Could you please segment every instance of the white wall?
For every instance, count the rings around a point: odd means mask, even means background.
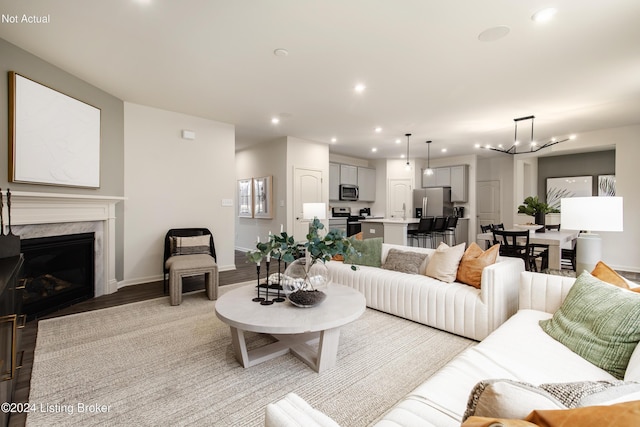
[[[124,109],[125,186],[124,219],[124,281],[119,285],[127,285],[161,280],[164,237],[169,228],[205,227],[210,229],[214,237],[220,270],[234,269],[235,167],[235,129],[232,125],[125,102]],[[180,138],[182,129],[195,131],[196,140],[187,140]],[[222,207],[222,199],[231,199],[234,206]]]
[[[640,272],[640,222],[637,218],[640,211],[640,192],[637,184],[640,180],[640,126],[628,126],[624,127],[607,129],[579,134],[577,139],[554,146],[554,154],[560,155],[569,153],[577,147],[584,147],[598,149],[615,144],[616,154],[615,166],[616,172],[616,194],[624,198],[624,232],[601,232],[603,261],[615,269],[625,271]]]
[[[267,241],[269,230],[274,234],[280,233],[280,225],[287,223],[286,196],[286,162],[287,138],[281,138],[270,142],[254,146],[236,153],[236,180],[269,176],[273,177],[272,209],[274,214],[272,219],[242,218],[237,218],[237,212],[235,213],[236,229],[235,248],[244,251],[255,249],[256,236],[261,236],[261,241]]]

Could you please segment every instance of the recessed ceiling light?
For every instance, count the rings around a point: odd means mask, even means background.
[[[283,48],[278,48],[273,51],[273,55],[281,57],[288,56],[289,53],[288,50],[287,50]]]
[[[442,152],[444,153],[448,151],[447,150],[446,148],[442,148],[441,151]]]
[[[570,141],[571,140],[575,140],[576,139],[576,135],[573,134],[569,136]]]
[[[376,127],[375,130],[376,133],[380,133],[382,132],[382,128],[380,127]]]
[[[405,158],[405,154],[401,154],[400,158],[401,157],[403,160]]]
[[[355,85],[354,90],[359,93],[362,93],[366,88],[365,84],[359,83]]]
[[[491,42],[496,41],[508,35],[510,31],[510,28],[506,26],[497,26],[485,30],[478,35],[478,39],[483,42]]]
[[[278,124],[280,121],[280,119],[276,117],[275,117],[271,119],[271,123],[274,124]]]
[[[401,141],[399,138],[395,140],[396,145],[397,144],[400,144],[401,142]]]
[[[547,8],[541,10],[537,12],[531,16],[531,19],[535,22],[543,23],[548,22],[554,17],[557,11],[557,9],[553,8]]]
[[[333,137],[332,139],[331,137],[331,142],[334,143],[338,142],[337,141],[337,138]]]
[[[370,150],[373,152],[377,152],[377,147],[376,149],[375,147]]]
[[[473,146],[476,148],[480,148],[482,146],[478,143],[477,143]]]

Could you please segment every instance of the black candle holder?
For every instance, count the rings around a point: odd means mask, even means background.
[[[267,273],[266,281],[264,285],[265,287],[265,298],[259,303],[262,305],[271,305],[275,302],[273,300],[269,300],[269,271],[270,261],[266,261]],[[260,288],[260,285],[258,285],[258,288]]]
[[[279,256],[278,261],[278,276],[277,293],[277,297],[273,299],[273,301],[278,302],[284,302],[286,299],[281,296],[280,291],[282,290],[281,281],[282,274],[281,271],[281,260]]]
[[[257,297],[253,298],[252,301],[257,302],[261,302],[265,300],[264,298],[260,297],[260,264],[258,263],[256,264],[257,278]]]

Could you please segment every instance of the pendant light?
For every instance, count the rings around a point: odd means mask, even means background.
[[[406,162],[405,169],[410,170],[409,153],[409,139],[412,134],[410,133],[405,134],[405,135],[407,138],[407,147]]]
[[[434,174],[433,168],[432,170],[430,167],[430,146],[432,142],[433,141],[429,140],[427,141],[426,141],[428,149],[428,156],[427,163],[427,167],[424,172],[425,175],[429,175],[430,176]]]
[[[513,119],[515,124],[514,141],[512,145],[507,149],[502,148],[502,146],[495,147],[488,145],[483,148],[512,155],[524,153],[533,153],[556,144],[575,139],[575,135],[572,135],[567,138],[560,140],[554,138],[543,144],[537,144],[534,139],[534,122],[535,116],[531,115],[531,116],[522,117]],[[530,145],[529,150],[522,150],[518,153],[517,148],[520,144],[518,137],[518,122],[527,120],[531,120],[531,124]]]

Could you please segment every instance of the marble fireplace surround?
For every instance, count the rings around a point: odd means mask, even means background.
[[[115,207],[118,202],[123,201],[123,197],[27,192],[11,192],[11,218],[12,232],[23,239],[90,232],[95,233],[95,297],[116,292],[118,287],[115,272]],[[5,205],[4,218],[6,227],[8,224],[7,209]]]

